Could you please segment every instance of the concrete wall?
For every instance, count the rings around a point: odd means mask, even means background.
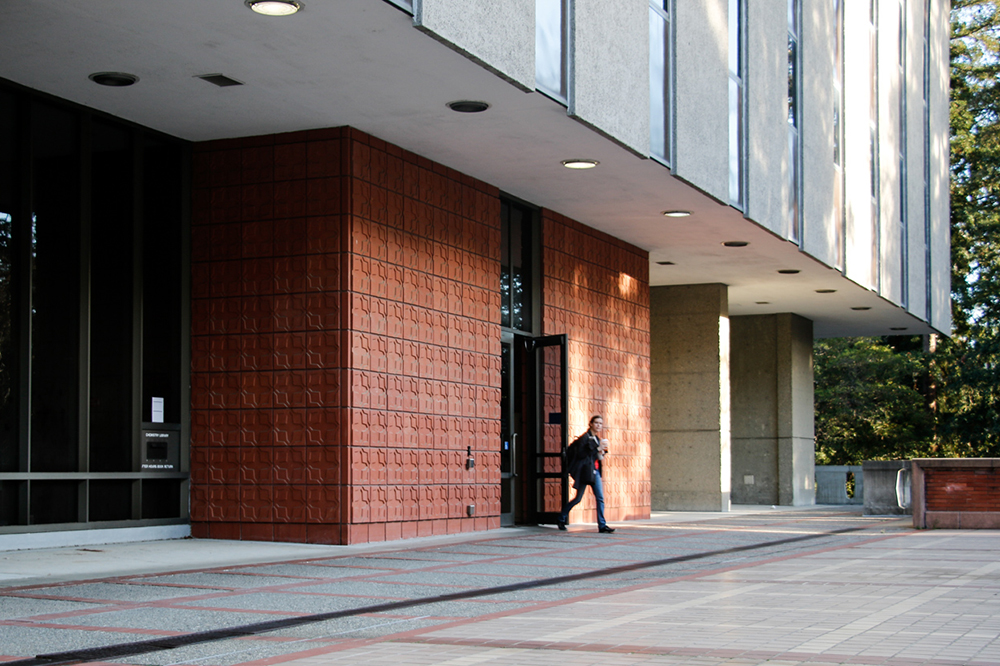
[[[747,216],[780,237],[789,238],[792,232],[791,221],[787,214],[790,193],[788,185],[789,174],[787,82],[787,2],[783,0],[757,0],[746,3],[747,72],[746,77],[747,112]]]
[[[650,336],[652,396],[651,402],[652,510],[689,510],[728,511],[730,504],[730,437],[729,326],[727,291],[723,284],[652,287],[650,297]]]
[[[862,471],[865,487],[863,498],[864,510],[864,515],[904,515],[912,513],[912,506],[900,506],[896,490],[897,479],[900,470],[904,470],[905,476],[904,481],[910,477],[911,465],[909,461],[899,460],[895,461],[864,461]]]
[[[833,83],[836,18],[829,3],[802,3],[800,46],[801,59],[800,138],[803,189],[801,250],[829,266],[841,269],[848,278],[905,307],[944,332],[950,331],[948,168],[948,8],[940,3],[931,4],[930,151],[925,157],[923,101],[923,4],[906,2],[906,71],[900,76],[898,39],[901,16],[898,0],[877,0],[876,90],[872,94],[869,2],[844,2],[843,217],[835,215],[833,148]],[[649,154],[648,3],[640,0],[609,3],[596,0],[571,2],[567,104],[569,115],[643,158]],[[674,4],[673,164],[663,177],[677,176],[718,201],[729,202],[728,0],[695,1]],[[787,111],[787,0],[745,1],[744,25],[746,142],[745,217],[789,241],[795,234],[788,206],[791,201]],[[525,90],[534,90],[534,0],[492,3],[481,0],[417,0],[416,26]],[[873,215],[870,153],[871,103],[877,105],[878,209]],[[899,222],[905,206],[900,194],[899,145],[906,130],[906,228]],[[930,215],[924,215],[924,157],[930,162]],[[907,97],[906,127],[900,114],[900,94]],[[924,238],[928,224],[932,240],[928,248]]]
[[[728,29],[726,0],[705,0],[697,2],[675,2],[676,57],[675,62],[675,133],[676,139],[674,173],[720,201],[729,201],[728,173]]]
[[[648,156],[650,144],[649,81],[649,33],[648,2],[644,0],[616,0],[613,11],[608,11],[609,5],[601,0],[576,0],[571,6],[572,83],[569,87],[569,114],[643,157]]]
[[[802,212],[803,216],[803,234],[801,245],[804,251],[831,267],[837,264],[839,249],[841,219],[835,215],[836,209],[834,181],[835,177],[834,154],[834,92],[831,77],[835,64],[835,18],[830,10],[830,3],[808,3],[802,3],[801,43],[809,47],[802,50],[802,87],[803,93],[801,106],[802,148],[802,176],[804,184]],[[823,183],[829,183],[828,187],[818,186]]]
[[[605,425],[605,435],[610,441],[610,453],[604,461],[603,479],[606,502],[605,512],[608,521],[649,518],[650,508],[650,366],[648,254],[642,250],[548,210],[543,210],[543,243],[544,335],[568,334],[569,345],[569,432],[572,439],[586,430],[591,415],[602,414]],[[596,512],[592,494],[587,493],[583,505],[571,513],[571,522],[596,522]],[[545,501],[552,510],[560,508],[550,492]]]
[[[507,0],[498,3],[487,0],[414,0],[415,25],[437,39],[524,90],[534,90],[535,86],[535,0]]]
[[[946,129],[949,125],[949,42],[950,36],[949,3],[935,2],[931,4],[931,19],[930,124],[932,128],[930,149],[931,233],[930,283],[931,287],[930,322],[938,330],[950,335],[951,327],[950,259],[949,146],[949,135]]]
[[[732,498],[734,503],[757,504],[807,505],[815,500],[814,463],[812,345],[812,323],[793,314],[731,317],[731,331],[732,469]]]

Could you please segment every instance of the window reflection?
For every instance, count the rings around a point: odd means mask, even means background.
[[[670,70],[669,61],[671,34],[669,4],[669,0],[651,0],[649,8],[649,38],[650,116],[650,154],[669,165],[670,161]]]
[[[799,0],[788,0],[788,54],[787,59],[788,79],[787,102],[788,124],[788,152],[789,158],[788,181],[788,210],[789,238],[794,242],[800,242],[802,221],[800,208],[801,170],[799,112],[799,88],[800,50],[799,45],[798,4]]]
[[[743,208],[744,152],[743,148],[744,128],[744,116],[743,112],[744,87],[742,48],[743,6],[741,0],[729,0],[728,12],[729,86],[728,104],[729,126],[729,202],[738,207]]]
[[[532,210],[505,200],[501,207],[502,224],[501,273],[501,326],[526,331],[532,330],[533,287],[533,239]]]
[[[564,101],[566,97],[565,72],[565,20],[566,0],[536,0],[536,45],[535,52],[536,74],[536,85],[539,90]]]

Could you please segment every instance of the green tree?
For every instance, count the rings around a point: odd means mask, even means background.
[[[861,338],[819,341],[815,344],[817,464],[849,464],[865,460],[925,456],[1000,457],[1000,277],[1000,0],[952,0],[950,54],[951,80],[951,199],[953,335],[940,341],[929,355],[913,344],[899,344],[898,339]]]
[[[889,460],[929,455],[933,444],[934,418],[926,398],[926,362],[920,346],[920,337],[912,338],[839,338],[817,341],[814,347],[816,383],[816,463],[826,465],[860,464],[866,460]]]
[[[951,191],[953,336],[943,341],[934,359],[940,372],[939,411],[942,454],[965,456],[1000,456],[1000,417],[997,412],[1000,389],[1000,208],[1000,73],[1000,0],[952,0],[951,77]]]

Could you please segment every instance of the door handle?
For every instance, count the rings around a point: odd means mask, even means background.
[[[511,477],[515,479],[518,475],[516,471],[517,467],[517,458],[516,454],[517,448],[516,444],[517,440],[517,434],[516,432],[512,434],[511,453],[510,460],[511,468]]]

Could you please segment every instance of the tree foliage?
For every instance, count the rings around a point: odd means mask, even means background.
[[[1000,235],[1000,0],[952,0],[950,54],[951,78],[951,200],[953,333],[930,352],[892,338],[861,338],[820,341],[815,344],[817,464],[858,464],[865,460],[927,456],[1000,457]]]
[[[926,367],[921,351],[899,347],[913,347],[913,339],[839,338],[819,341],[814,346],[816,375],[824,379],[816,386],[816,463],[831,465],[859,464],[865,460],[907,458],[914,454],[914,444],[918,442],[920,456],[929,454],[934,425],[923,387]]]
[[[940,411],[941,436],[945,445],[959,456],[1000,456],[1000,417],[997,412],[1000,383],[1000,207],[1000,17],[1000,0],[954,0],[952,6],[951,73],[951,189],[953,336],[942,344],[936,359],[941,373]]]

